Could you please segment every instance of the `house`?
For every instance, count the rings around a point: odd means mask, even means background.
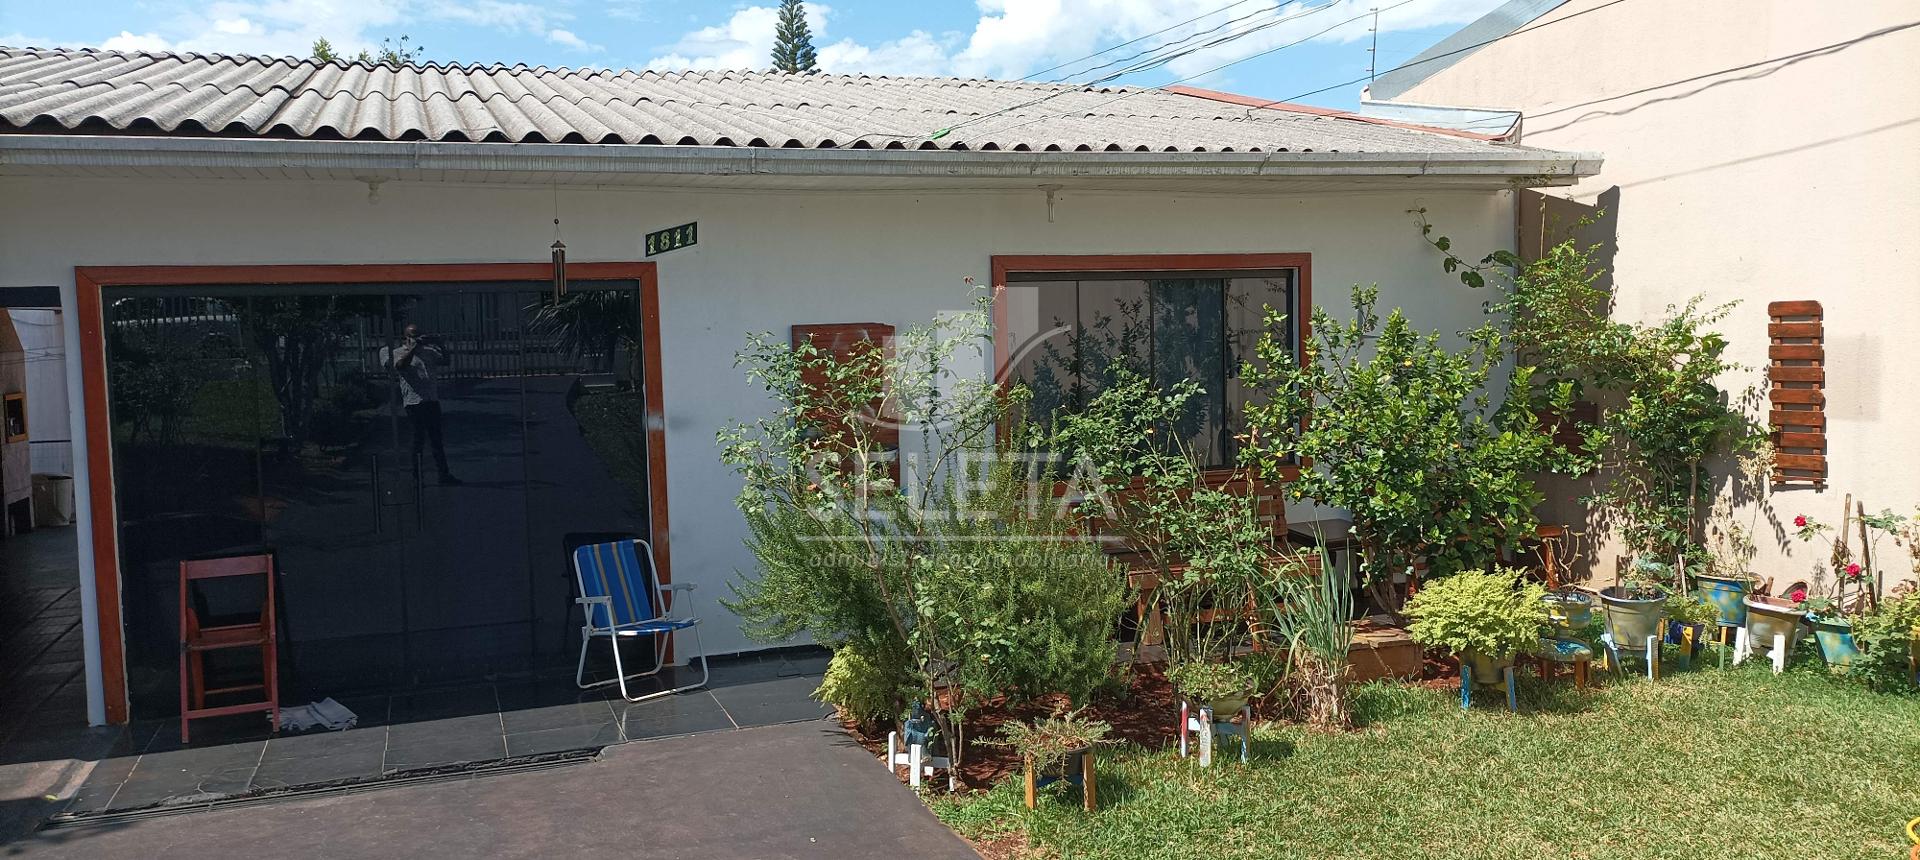
[[[1606,169],[1562,187],[1527,192],[1520,209],[1523,246],[1552,241],[1583,216],[1605,212],[1580,238],[1600,244],[1610,266],[1616,318],[1649,321],[1696,293],[1709,305],[1740,302],[1719,328],[1730,340],[1728,357],[1749,369],[1721,386],[1737,395],[1752,391],[1751,413],[1770,426],[1781,457],[1767,493],[1745,485],[1722,489],[1734,522],[1754,528],[1754,571],[1785,584],[1820,581],[1826,552],[1794,540],[1796,516],[1839,526],[1844,505],[1912,514],[1920,498],[1920,453],[1913,445],[1920,416],[1900,347],[1920,325],[1920,202],[1909,190],[1920,185],[1920,82],[1911,60],[1920,49],[1920,7],[1896,0],[1811,5],[1771,0],[1659,3],[1592,0],[1512,0],[1373,82],[1362,108],[1369,115],[1472,129],[1547,148],[1605,151]],[[1904,550],[1884,541],[1876,563],[1891,583],[1911,575]],[[1606,542],[1584,556],[1609,579],[1620,548]],[[1561,522],[1579,522],[1580,515],[1559,492]]]
[[[565,548],[606,534],[648,537],[673,581],[694,583],[709,652],[755,649],[717,603],[731,578],[754,567],[734,500],[740,482],[717,458],[715,431],[769,407],[732,361],[750,330],[802,336],[847,322],[900,327],[968,306],[967,278],[1010,284],[1004,346],[1030,339],[1067,307],[1103,314],[1128,297],[1174,296],[1216,312],[1243,295],[1298,312],[1318,297],[1337,308],[1349,284],[1374,283],[1424,327],[1456,332],[1480,319],[1480,301],[1446,278],[1407,211],[1423,206],[1465,246],[1512,248],[1517,186],[1570,184],[1599,170],[1599,157],[1511,144],[1481,135],[1190,89],[1096,88],[984,80],[427,65],[398,68],[271,58],[3,48],[0,67],[0,286],[59,286],[77,370],[70,378],[93,720],[116,722],[177,709],[178,560],[266,544],[280,559],[290,701],[364,685],[400,687],[571,664],[577,633]],[[393,357],[409,341],[432,346],[431,381],[400,384]],[[1224,338],[1191,342],[1195,369],[1225,387]],[[565,245],[565,278],[550,261],[555,244]]]

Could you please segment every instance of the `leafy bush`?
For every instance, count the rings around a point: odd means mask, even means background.
[[[972,312],[904,330],[889,343],[837,354],[762,333],[752,336],[738,360],[778,404],[774,415],[723,429],[717,441],[745,483],[738,500],[760,570],[735,582],[726,606],[740,616],[748,636],[778,642],[805,631],[821,642],[858,643],[876,678],[909,677],[913,699],[929,707],[956,767],[964,760],[966,712],[990,697],[1061,693],[1083,700],[1112,670],[1112,625],[1127,602],[1126,585],[1096,546],[1079,535],[1083,524],[1053,497],[1051,475],[1033,475],[1032,435],[1015,426],[996,445],[996,431],[1016,413],[1026,394],[960,370],[963,352],[985,353],[989,316],[984,296]],[[921,442],[895,478],[890,427]],[[861,684],[861,707],[871,704],[872,685]]]
[[[1852,632],[1856,645],[1864,653],[1847,669],[1847,677],[1857,680],[1872,689],[1889,692],[1920,692],[1913,683],[1909,661],[1913,632],[1920,623],[1920,594],[1910,593],[1899,597],[1884,600],[1877,609],[1854,619]]]
[[[1704,624],[1710,629],[1717,625],[1719,617],[1719,610],[1712,604],[1688,593],[1676,593],[1668,597],[1664,614],[1668,620],[1684,624]]]
[[[870,734],[874,734],[902,716],[914,687],[913,678],[905,669],[904,654],[878,657],[871,653],[874,647],[855,640],[836,648],[814,697],[820,701],[834,706],[844,718],[851,720]]]
[[[1258,689],[1258,678],[1253,665],[1248,661],[1237,659],[1214,661],[1193,661],[1172,665],[1167,672],[1168,681],[1189,701],[1203,703],[1247,697]]]
[[[1546,621],[1545,588],[1537,582],[1523,580],[1523,571],[1499,567],[1489,571],[1465,571],[1425,584],[1408,604],[1405,613],[1415,621],[1407,628],[1411,638],[1425,646],[1441,648],[1454,655],[1472,651],[1499,660],[1534,646]]]
[[[1508,347],[1522,375],[1532,375],[1533,385],[1514,388],[1533,397],[1536,408],[1579,430],[1587,454],[1565,461],[1578,471],[1605,470],[1605,487],[1591,499],[1619,516],[1622,534],[1630,547],[1661,557],[1705,557],[1699,513],[1712,501],[1715,484],[1702,465],[1714,454],[1751,449],[1763,434],[1734,398],[1718,386],[1718,379],[1741,367],[1723,357],[1729,342],[1714,328],[1728,317],[1734,304],[1705,307],[1699,297],[1667,308],[1664,319],[1651,324],[1615,322],[1611,317],[1612,297],[1598,282],[1603,273],[1594,248],[1564,240],[1526,264],[1509,251],[1494,251],[1473,265],[1452,252],[1446,237],[1434,237],[1422,210],[1416,210],[1423,235],[1444,255],[1443,267],[1473,288],[1486,286],[1488,272],[1497,275],[1502,296],[1488,303],[1489,312],[1504,319]],[[1578,420],[1566,407],[1578,399],[1598,400],[1603,393],[1619,400],[1592,421]]]
[[[1295,362],[1283,336],[1284,317],[1269,310],[1266,331],[1256,346],[1257,359],[1242,371],[1243,382],[1272,392],[1269,402],[1249,404],[1247,460],[1271,477],[1302,457],[1315,464],[1288,486],[1293,495],[1350,511],[1364,569],[1375,586],[1423,560],[1437,576],[1488,564],[1511,537],[1532,534],[1537,524],[1534,510],[1544,499],[1531,476],[1555,462],[1552,437],[1540,430],[1525,398],[1511,398],[1498,409],[1492,404],[1487,385],[1504,362],[1500,332],[1489,323],[1465,334],[1469,345],[1458,352],[1443,346],[1437,333],[1421,334],[1398,308],[1383,321],[1374,313],[1379,289],[1355,287],[1352,296],[1353,320],[1341,324],[1320,308],[1313,309],[1312,338],[1303,345],[1303,361]],[[1532,383],[1523,367],[1508,386],[1525,392]],[[1388,609],[1394,604],[1377,590],[1376,595]]]
[[[1259,519],[1255,495],[1235,488],[1248,488],[1247,475],[1236,473],[1226,480],[1210,479],[1191,452],[1174,439],[1177,425],[1201,389],[1189,380],[1165,390],[1126,368],[1115,368],[1103,390],[1078,412],[1058,414],[1044,444],[1049,450],[1073,453],[1077,462],[1073,489],[1086,494],[1079,513],[1100,519],[1102,532],[1146,559],[1159,580],[1155,595],[1167,617],[1164,648],[1170,666],[1218,659],[1246,638],[1244,624],[1196,622],[1202,614],[1219,607],[1243,605],[1254,592],[1258,578],[1276,559],[1272,527]]]

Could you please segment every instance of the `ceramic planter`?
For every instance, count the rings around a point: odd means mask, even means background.
[[[1823,657],[1829,666],[1844,668],[1849,666],[1862,655],[1852,635],[1851,623],[1844,618],[1816,618],[1811,619],[1815,637]]]
[[[1589,595],[1575,591],[1561,591],[1547,594],[1543,600],[1549,617],[1550,638],[1561,639],[1573,639],[1585,631],[1592,622],[1593,600]]]
[[[1745,625],[1747,609],[1744,602],[1751,589],[1752,581],[1744,577],[1726,577],[1708,574],[1694,575],[1696,595],[1715,607],[1719,613],[1719,625],[1725,627],[1738,627]]]
[[[1805,612],[1785,603],[1776,603],[1770,598],[1748,596],[1743,602],[1748,611],[1745,627],[1746,640],[1750,651],[1771,653],[1775,636],[1783,637],[1786,651],[1790,653],[1803,636]],[[1776,658],[1776,666],[1784,667],[1784,654]]]
[[[1607,631],[1619,647],[1638,649],[1649,637],[1664,638],[1666,632],[1664,623],[1665,597],[1639,598],[1629,597],[1618,585],[1603,590],[1600,595],[1604,610]]]
[[[1500,658],[1494,658],[1470,649],[1458,656],[1463,665],[1470,667],[1472,680],[1475,686],[1488,687],[1504,687],[1505,669],[1513,667],[1515,660],[1514,654]]]

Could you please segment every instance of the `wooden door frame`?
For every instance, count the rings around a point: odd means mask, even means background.
[[[108,724],[122,724],[130,719],[113,468],[112,427],[108,411],[103,292],[108,287],[346,284],[399,284],[430,282],[551,282],[552,270],[548,263],[463,263],[449,264],[236,265],[75,267],[75,280],[88,468],[95,584],[103,686]],[[650,262],[583,262],[568,264],[568,277],[579,280],[635,280],[640,285],[643,380],[649,481],[649,530],[661,583],[671,582],[668,540],[668,509],[657,265]]]

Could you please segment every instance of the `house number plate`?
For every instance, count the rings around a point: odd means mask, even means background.
[[[645,256],[652,256],[697,244],[697,222],[694,222],[649,233],[645,237]]]

